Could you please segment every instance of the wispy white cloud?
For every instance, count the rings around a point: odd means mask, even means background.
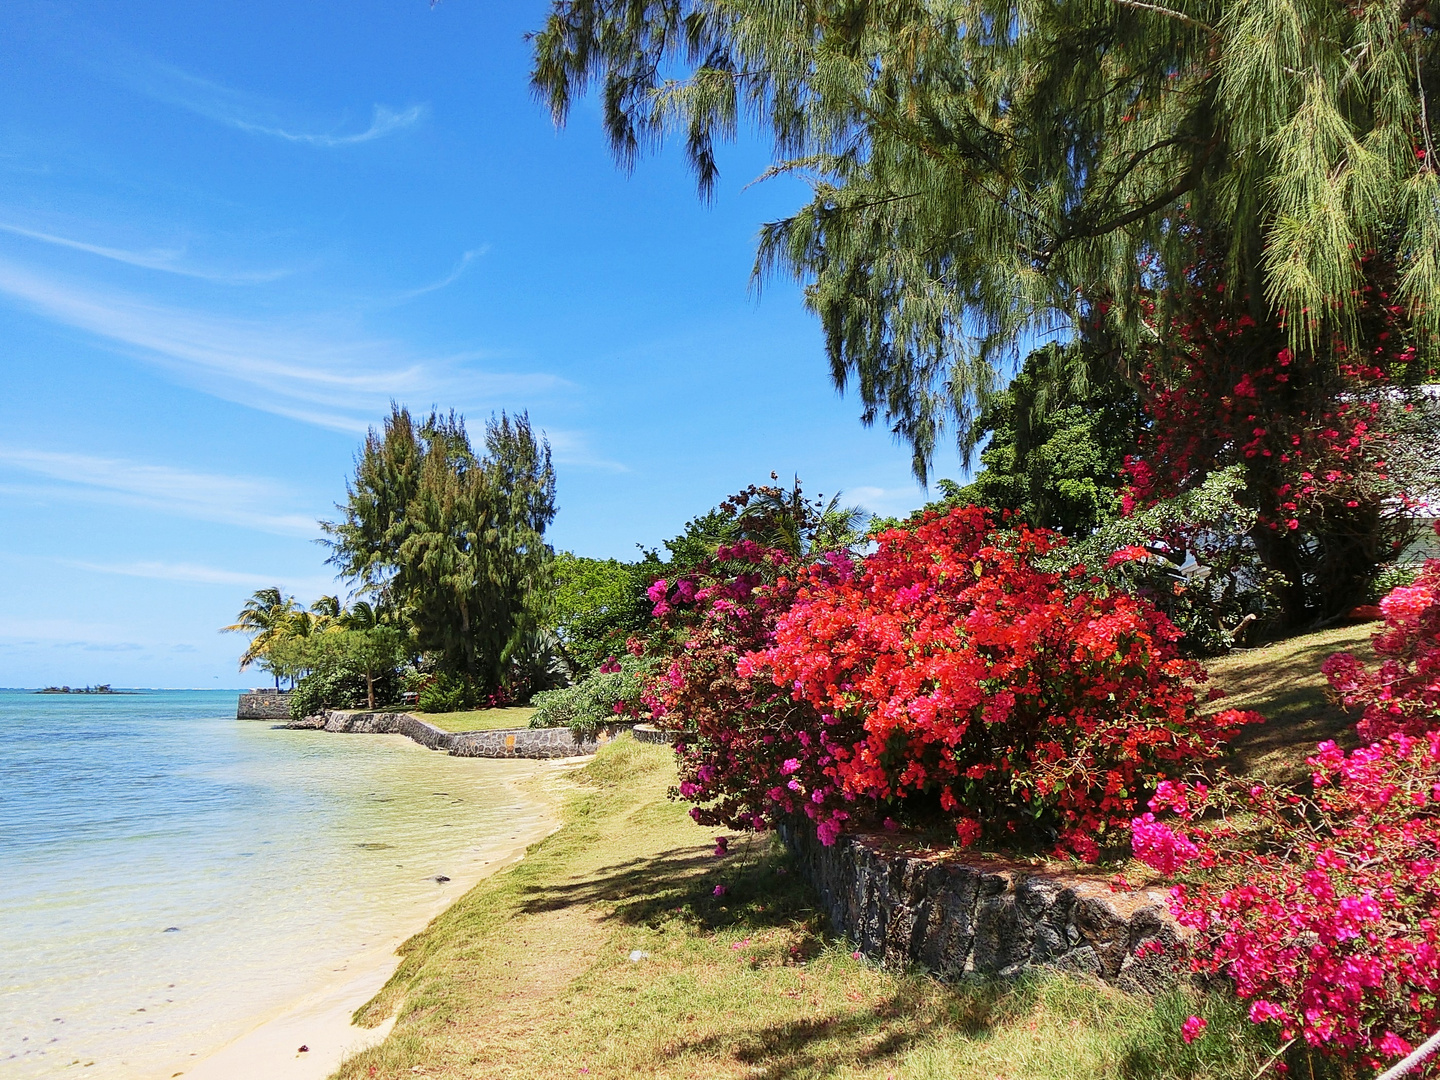
[[[0,292],[50,319],[100,337],[141,359],[163,366],[191,386],[238,404],[335,430],[360,433],[387,411],[391,399],[422,406],[441,401],[460,407],[492,408],[498,399],[529,397],[567,385],[554,375],[479,372],[469,366],[478,354],[420,358],[400,342],[364,336],[345,319],[317,317],[304,321],[258,320],[169,306],[73,280],[62,281],[0,259]]]
[[[28,228],[0,221],[0,231],[50,245],[66,248],[132,266],[209,281],[231,284],[258,283],[273,281],[289,275],[292,271],[288,269],[252,272],[220,271],[185,265],[180,261],[187,255],[184,248],[136,251],[93,243]]]
[[[415,298],[444,289],[461,277],[474,259],[486,253],[488,246],[465,251],[449,274],[435,282],[402,292],[392,303],[402,303]]]
[[[0,471],[53,481],[46,485],[0,484],[0,491],[8,495],[41,499],[54,498],[142,507],[177,516],[251,528],[283,535],[316,536],[316,516],[290,511],[295,496],[276,482],[257,478],[198,472],[116,458],[0,446]]]
[[[551,446],[555,460],[563,464],[609,472],[622,473],[632,471],[626,464],[602,457],[591,448],[589,438],[583,431],[547,430],[545,434]]]
[[[397,111],[378,104],[374,106],[371,125],[363,131],[344,135],[328,133],[295,132],[237,117],[224,117],[225,121],[244,131],[272,136],[287,141],[322,147],[335,147],[353,145],[370,141],[412,126],[426,115],[426,106],[418,105]]]
[[[134,57],[117,73],[133,87],[155,99],[247,133],[263,135],[294,143],[326,148],[344,147],[369,142],[413,126],[425,116],[428,110],[422,103],[398,109],[381,104],[374,104],[369,127],[355,132],[301,130],[294,122],[283,119],[279,114],[289,111],[259,97],[150,59]]]
[[[252,589],[279,585],[286,593],[297,593],[304,597],[313,598],[339,591],[334,577],[314,576],[299,578],[284,575],[236,571],[184,562],[140,561],[121,563],[100,563],[65,559],[56,561],[63,565],[90,572],[184,584],[235,586]]]
[[[23,644],[32,644],[56,642],[79,645],[91,644],[104,645],[129,644],[133,638],[133,629],[108,624],[53,617],[29,618],[0,614],[0,638]]]

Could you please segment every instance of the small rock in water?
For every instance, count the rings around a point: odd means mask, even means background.
[[[165,928],[164,933],[179,932],[180,928],[177,926],[172,926]]]
[[[434,880],[438,883],[446,883],[451,880],[449,877],[442,874],[443,875],[436,875],[433,880]]]

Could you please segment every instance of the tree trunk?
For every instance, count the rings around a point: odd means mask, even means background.
[[[1296,542],[1290,534],[1280,534],[1258,523],[1249,531],[1261,564],[1267,569],[1279,575],[1282,583],[1277,593],[1284,624],[1287,629],[1298,629],[1312,620],[1313,614],[1307,602],[1303,570]]]
[[[374,676],[368,669],[366,673],[367,685],[367,706],[372,712],[375,708]]]

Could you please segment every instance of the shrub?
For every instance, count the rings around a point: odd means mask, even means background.
[[[802,812],[815,822],[821,839],[830,844],[856,813],[877,820],[917,801],[935,800],[961,840],[1020,847],[1054,844],[1090,860],[1124,836],[1131,816],[1155,782],[1216,754],[1234,726],[1252,717],[1232,711],[1199,718],[1192,681],[1204,678],[1199,666],[1174,656],[1175,627],[1143,600],[1080,587],[1082,568],[1067,581],[1036,566],[1063,539],[1043,530],[1001,531],[985,512],[969,507],[879,536],[877,551],[858,564],[834,554],[788,579],[783,555],[756,550],[742,553],[750,568],[675,585],[657,597],[657,614],[676,606],[679,589],[693,597],[693,625],[658,684],[658,705],[681,735],[682,794],[699,802],[698,821],[756,828]]]
[[[681,579],[656,581],[650,594],[662,629],[649,639],[660,660],[646,698],[657,724],[675,732],[681,779],[676,793],[697,803],[690,813],[701,824],[761,830],[803,810],[816,819],[817,807],[796,791],[814,791],[825,782],[826,754],[815,752],[823,725],[815,710],[782,694],[767,675],[741,674],[736,668],[743,655],[771,644],[776,617],[789,607],[794,585],[782,576],[792,563],[788,554],[750,541],[720,546],[713,560],[703,560]],[[836,819],[833,814],[821,820],[822,829]]]
[[[639,718],[645,689],[645,676],[650,666],[644,661],[628,654],[619,658],[611,656],[602,662],[597,670],[573,686],[534,694],[531,703],[537,707],[529,726],[536,728],[568,726],[581,735],[591,737],[601,728],[620,719]]]
[[[1440,726],[1440,560],[1428,560],[1412,583],[1394,589],[1379,602],[1386,626],[1374,635],[1373,648],[1382,661],[1373,672],[1350,653],[1339,653],[1326,660],[1322,668],[1343,705],[1364,708],[1357,730],[1366,742],[1400,732],[1416,735]]]
[[[1277,598],[1284,581],[1263,566],[1252,534],[1258,515],[1238,502],[1245,485],[1244,471],[1237,465],[1211,473],[1200,485],[1137,510],[1103,525],[1089,537],[1061,549],[1048,568],[1061,569],[1082,562],[1103,576],[1107,583],[1151,601],[1183,634],[1177,644],[1189,656],[1217,655],[1229,651],[1240,633],[1258,634],[1281,619]],[[1141,546],[1151,554],[1143,559],[1112,562],[1110,557],[1115,551]]]
[[[452,712],[461,708],[466,698],[466,686],[462,680],[446,672],[439,672],[430,676],[421,684],[418,692],[417,707],[419,711],[427,713],[439,713]]]
[[[1373,1068],[1430,1036],[1440,1019],[1440,731],[1417,738],[1398,734],[1347,755],[1327,741],[1310,760],[1316,792],[1312,801],[1287,790],[1234,782],[1161,785],[1148,813],[1134,821],[1135,855],[1162,873],[1198,872],[1197,880],[1173,888],[1170,905],[1181,922],[1199,932],[1190,949],[1196,971],[1228,976],[1254,1022],[1277,1028],[1280,1035]]]

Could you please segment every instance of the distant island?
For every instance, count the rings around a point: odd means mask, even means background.
[[[68,694],[91,695],[111,695],[122,694],[128,692],[115,690],[108,684],[101,684],[93,687],[88,686],[83,688],[72,688],[68,686],[51,686],[34,692],[38,694]]]

